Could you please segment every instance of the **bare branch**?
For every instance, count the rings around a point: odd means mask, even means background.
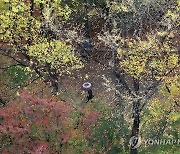
[[[12,59],[18,63],[22,66],[28,67],[27,66],[29,65],[23,64],[25,63],[21,61],[16,59],[16,58],[8,54],[4,53],[2,53],[0,52],[1,55],[8,57]],[[4,49],[0,48],[1,51],[9,51],[13,49]]]

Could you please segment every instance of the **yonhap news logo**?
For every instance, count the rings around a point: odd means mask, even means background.
[[[156,145],[175,145],[175,144],[179,145],[180,143],[180,139],[150,139],[152,138],[142,140],[140,136],[133,136],[129,139],[131,140],[129,141],[131,149],[135,149],[141,146]]]
[[[139,147],[140,147],[141,143],[141,139],[140,136],[136,137],[138,136],[133,136],[129,139],[131,140],[129,141],[131,149],[135,149]]]

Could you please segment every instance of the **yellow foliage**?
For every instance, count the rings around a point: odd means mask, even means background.
[[[58,72],[59,70],[59,73],[65,73],[63,72],[70,73],[70,71],[76,68],[76,69],[82,67],[82,64],[78,58],[74,53],[72,50],[71,46],[59,41],[52,41],[50,42],[44,42],[30,46],[29,48],[29,52],[28,52],[30,56],[37,58],[37,59],[40,63],[45,64],[47,63],[51,65],[51,67],[57,69]]]
[[[159,78],[161,77],[176,66],[178,65],[178,54],[173,51],[177,51],[177,49],[172,46],[171,43],[171,38],[174,36],[172,32],[169,35],[167,32],[161,31],[153,34],[149,34],[145,37],[147,38],[143,40],[142,39],[137,37],[136,39],[125,39],[121,38],[122,47],[120,47],[118,51],[118,55],[120,59],[120,67],[127,73],[131,75],[136,78],[141,78],[145,77],[144,75],[148,76],[152,75],[152,68],[156,73],[154,77],[158,79]],[[164,42],[161,41],[161,37],[165,37],[165,38]],[[128,46],[126,47],[128,48],[123,48],[124,45]]]
[[[83,66],[78,58],[73,51],[71,46],[59,41],[54,41],[53,39],[50,41],[41,34],[43,34],[42,30],[42,26],[43,22],[31,15],[31,6],[30,2],[26,3],[21,0],[5,0],[6,4],[0,1],[0,4],[3,4],[0,16],[1,20],[0,21],[0,39],[6,42],[15,49],[12,53],[17,54],[22,51],[17,48],[22,48],[24,52],[28,51],[29,56],[36,59],[42,66],[48,64],[60,74],[65,73],[63,72],[70,73],[73,69],[77,69]],[[39,7],[40,3],[44,5],[44,9],[43,11],[44,15],[51,12],[53,8],[58,12],[56,12],[57,16],[64,16],[64,18],[68,18],[71,13],[70,9],[66,5],[65,8],[59,7],[60,1],[56,0],[52,2],[45,0],[35,0],[34,3]],[[45,3],[52,3],[51,8]],[[33,65],[33,60],[31,60],[29,65]],[[48,15],[44,18],[49,17]],[[7,7],[9,9],[4,9]],[[47,14],[50,15],[52,14]],[[48,11],[49,8],[49,12]]]

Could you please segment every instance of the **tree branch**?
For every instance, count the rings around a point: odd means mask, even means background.
[[[19,66],[21,66],[21,64],[13,64],[15,65],[11,65],[6,67],[0,67],[0,69],[8,69],[12,67]]]
[[[177,68],[179,66],[174,66],[173,68],[166,73],[165,73],[161,79],[159,79],[155,85],[152,85],[148,88],[147,89],[145,92],[146,98],[146,100],[140,109],[141,112],[144,107],[148,102],[147,100],[151,98],[156,92],[158,89],[158,87],[164,79],[164,77],[165,77],[170,74],[173,70]],[[153,89],[152,91],[150,90]],[[149,97],[148,95],[149,93]]]
[[[22,66],[28,67],[27,66],[29,65],[24,64],[22,61],[18,60],[12,56],[4,53],[0,53],[2,55],[8,57],[12,59],[18,63]],[[3,50],[1,47],[0,50]],[[13,49],[9,49],[7,50],[11,50]]]

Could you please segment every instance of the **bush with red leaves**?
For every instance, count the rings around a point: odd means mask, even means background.
[[[27,93],[28,92],[22,92],[20,95],[20,101],[16,102],[12,102],[7,106],[3,108],[0,108],[0,153],[27,153],[44,154],[52,152],[53,153],[61,151],[62,146],[63,142],[63,136],[66,136],[65,131],[65,125],[67,125],[69,118],[69,116],[72,110],[72,106],[65,102],[59,102],[55,100],[49,99],[39,98]]]

